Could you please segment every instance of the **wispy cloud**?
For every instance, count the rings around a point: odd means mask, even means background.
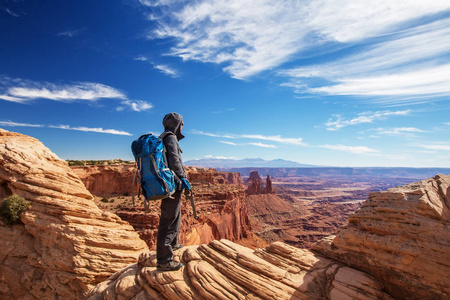
[[[178,71],[166,65],[157,64],[159,65],[154,65],[154,67],[157,71],[158,70],[164,74],[169,76],[173,78],[176,78],[180,76]]]
[[[0,99],[11,102],[22,103],[30,103],[34,100],[39,99],[46,99],[59,102],[64,102],[69,103],[78,101],[93,102],[103,99],[117,99],[122,100],[121,105],[115,109],[119,111],[127,109],[139,112],[153,108],[153,104],[140,100],[130,100],[124,92],[110,86],[93,82],[78,82],[70,84],[57,84],[45,82],[38,82],[20,79],[12,79],[8,77],[0,77]]]
[[[44,125],[39,124],[35,124],[21,123],[10,121],[0,121],[0,126],[17,127],[44,127]]]
[[[122,111],[128,108],[134,111],[139,112],[143,111],[148,110],[154,107],[153,104],[144,101],[138,100],[126,100],[121,102],[121,104],[124,106],[120,106],[115,109],[118,111]]]
[[[108,134],[121,135],[131,136],[132,134],[125,131],[117,130],[113,129],[93,128],[86,127],[82,126],[78,127],[74,127],[67,125],[51,125],[35,124],[23,123],[11,121],[0,121],[0,126],[17,127],[30,127],[43,128],[45,127],[50,128],[70,130],[89,132],[104,133]]]
[[[378,128],[378,130],[377,128],[378,134],[385,135],[405,135],[410,136],[414,134],[415,133],[422,133],[426,132],[426,131],[413,127],[400,127],[396,128],[392,128],[390,129]]]
[[[103,84],[92,82],[79,82],[72,84],[67,84],[61,85],[45,82],[35,82],[27,80],[18,79],[12,80],[8,78],[1,78],[0,89],[0,99],[21,103],[25,103],[35,99],[47,99],[62,102],[85,101],[95,101],[104,98],[111,98],[126,99],[125,94],[117,89]]]
[[[403,116],[411,114],[411,110],[402,110],[400,111],[388,111],[366,112],[360,113],[357,117],[348,120],[344,119],[341,115],[337,114],[333,115],[328,121],[325,125],[327,130],[331,131],[335,131],[343,127],[355,125],[363,123],[371,123],[375,121],[384,120],[392,116]]]
[[[292,59],[295,54],[312,51],[319,45],[334,43],[335,48],[339,48],[339,44],[343,45],[366,40],[370,38],[394,33],[406,23],[421,17],[449,10],[450,4],[443,1],[430,1],[424,2],[416,1],[384,0],[373,2],[349,0],[336,1],[328,0],[315,0],[307,1],[285,0],[246,1],[234,0],[227,1],[211,0],[178,2],[178,6],[164,7],[169,1],[140,1],[145,6],[159,6],[164,14],[156,19],[158,29],[149,34],[149,38],[175,38],[176,43],[169,54],[188,60],[224,64],[224,70],[236,78],[245,78],[276,67]],[[426,54],[418,54],[422,59]]]
[[[221,143],[230,145],[235,146],[237,146],[237,144],[233,142],[225,141],[218,141]]]
[[[125,131],[123,131],[112,129],[95,128],[83,127],[72,127],[68,125],[50,125],[47,127],[51,128],[80,131],[87,132],[103,133],[116,135],[120,135],[131,136],[132,134]]]
[[[439,150],[450,151],[450,144],[440,144],[436,143],[434,144],[428,144],[416,145],[419,147],[431,150]]]
[[[232,134],[217,134],[205,132],[204,131],[192,130],[191,132],[194,134],[202,135],[221,138],[240,139],[245,139],[260,140],[271,141],[280,143],[285,144],[305,146],[305,142],[304,144],[302,138],[287,138],[283,137],[280,135],[272,136],[256,135],[240,134],[242,135]]]
[[[12,16],[18,18],[16,17],[20,17],[20,14],[17,13],[8,8],[3,8],[8,14]]]
[[[79,36],[81,32],[85,30],[85,28],[81,28],[81,29],[72,30],[68,30],[64,31],[58,33],[57,36],[70,37],[70,38],[74,37]]]
[[[319,146],[320,147],[332,150],[336,150],[340,151],[353,153],[355,154],[359,154],[376,153],[380,151],[373,149],[372,149],[365,146],[355,146],[335,145],[329,145],[328,144]]]
[[[256,147],[271,148],[278,148],[277,146],[268,144],[264,144],[259,142],[257,143],[249,143],[249,145],[258,146]]]

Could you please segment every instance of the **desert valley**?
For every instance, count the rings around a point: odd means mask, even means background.
[[[450,246],[450,176],[441,174],[425,178],[415,178],[417,170],[396,177],[391,169],[388,176],[366,174],[368,169],[336,174],[336,170],[308,170],[309,175],[298,174],[299,170],[255,169],[237,172],[191,167],[187,168],[189,179],[193,186],[199,218],[195,221],[189,201],[183,201],[180,241],[184,246],[175,252],[175,258],[186,265],[176,272],[161,272],[156,269],[155,238],[159,216],[158,201],[151,202],[150,213],[143,212],[142,199],[135,184],[135,206],[132,202],[134,165],[130,164],[79,166],[70,167],[36,139],[0,129],[0,195],[3,200],[14,195],[23,198],[29,205],[14,225],[0,219],[0,235],[3,245],[0,251],[0,294],[2,299],[299,299],[447,299],[450,294],[448,282]]]

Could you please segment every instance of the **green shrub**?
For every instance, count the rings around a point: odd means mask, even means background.
[[[112,203],[116,200],[114,199],[112,199],[108,202]]]
[[[99,201],[107,203],[109,202],[109,199],[107,198],[103,198]]]
[[[6,224],[11,225],[17,223],[20,219],[20,214],[28,209],[28,208],[31,203],[23,198],[17,195],[13,195],[3,199],[3,200],[0,206],[0,216],[2,217]]]

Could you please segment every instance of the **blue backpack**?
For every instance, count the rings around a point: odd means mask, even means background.
[[[140,187],[145,198],[144,203],[145,209],[148,213],[148,207],[147,200],[156,200],[170,197],[175,191],[174,173],[168,166],[165,152],[166,152],[163,140],[166,135],[174,133],[166,131],[158,137],[157,137],[150,133],[141,136],[136,140],[132,142],[131,148],[137,165],[137,169],[133,181],[133,206],[134,204],[134,190],[136,173],[139,172],[140,178]]]

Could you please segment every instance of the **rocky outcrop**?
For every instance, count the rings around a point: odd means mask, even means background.
[[[266,245],[266,243],[253,234],[250,224],[247,211],[246,201],[244,197],[244,192],[242,187],[216,184],[213,188],[195,181],[191,181],[194,187],[197,212],[199,217],[196,221],[193,217],[191,203],[183,198],[181,210],[181,224],[179,240],[183,245],[197,245],[224,238],[229,240],[242,242],[252,246]],[[145,214],[141,207],[124,207],[116,212],[122,219],[128,221],[152,250],[156,249],[156,239],[159,222],[160,206],[160,201],[150,201],[149,206],[150,213]]]
[[[88,300],[107,299],[266,299],[365,299],[393,299],[383,291],[383,285],[371,276],[326,258],[318,256],[307,250],[303,250],[278,242],[263,249],[252,250],[226,240],[220,240],[197,246],[185,247],[175,252],[175,260],[182,261],[185,266],[174,272],[160,272],[155,267],[156,259],[154,251],[141,256],[138,263],[127,267],[93,289]]]
[[[253,171],[250,173],[250,177],[245,181],[247,182],[251,182],[246,191],[247,195],[269,194],[275,194],[274,190],[272,186],[272,182],[269,174],[266,178],[266,183],[264,187],[262,187],[262,180],[257,171]]]
[[[333,238],[331,237],[317,245],[314,249],[354,267],[373,275],[381,281],[392,296],[397,299],[450,299],[449,273],[450,275],[450,176],[438,175],[433,178],[404,186],[370,194],[369,199],[349,219],[349,223]]]
[[[187,176],[190,182],[194,182],[200,184],[208,184],[212,185],[217,184],[224,184],[241,186],[243,184],[241,178],[240,173],[232,172],[227,172],[219,171],[214,169],[210,169],[190,167],[186,167]]]
[[[0,194],[1,198],[14,194],[21,196],[31,202],[29,209],[21,215],[21,224],[7,226],[0,220],[0,238],[2,244],[0,248],[0,299],[81,299],[93,285],[104,280],[117,271],[134,262],[147,247],[129,224],[113,214],[101,211],[92,200],[92,196],[78,177],[74,174],[65,161],[61,160],[38,140],[21,134],[0,130]]]
[[[135,164],[117,164],[115,165],[72,166],[71,168],[79,177],[91,194],[101,197],[107,197],[121,195],[132,195],[133,191],[132,185],[135,168]],[[191,167],[186,167],[186,171],[189,181],[198,184],[208,184],[210,185],[221,184],[242,186],[242,180],[239,173],[227,172],[223,172],[212,169],[197,168]],[[136,178],[134,191],[137,196],[139,185],[138,180]]]
[[[117,195],[131,195],[133,192],[132,184],[135,171],[135,166],[132,164],[119,164],[117,165],[105,165],[83,166],[73,166],[71,167],[74,172],[82,181],[89,192],[96,196],[107,197]],[[137,195],[138,187],[138,183],[136,180],[135,185],[135,192]]]
[[[347,219],[361,204],[358,202],[352,202],[336,203],[326,201],[302,203],[304,202],[292,202],[272,194],[247,195],[246,203],[249,219],[253,233],[269,243],[276,241],[283,241],[293,246],[304,248],[308,248],[316,242],[324,237],[336,233],[341,226],[347,224]]]
[[[450,176],[439,175],[434,178],[382,192],[372,193],[364,205],[349,218],[349,222],[337,235],[325,239],[314,247],[313,251],[296,248],[280,242],[275,242],[263,249],[252,250],[226,240],[212,241],[207,245],[185,247],[177,251],[175,259],[186,265],[176,272],[158,272],[155,267],[155,252],[144,253],[137,263],[119,272],[93,289],[89,299],[118,299],[135,297],[141,299],[337,299],[450,299],[450,288],[448,283],[450,248]]]

